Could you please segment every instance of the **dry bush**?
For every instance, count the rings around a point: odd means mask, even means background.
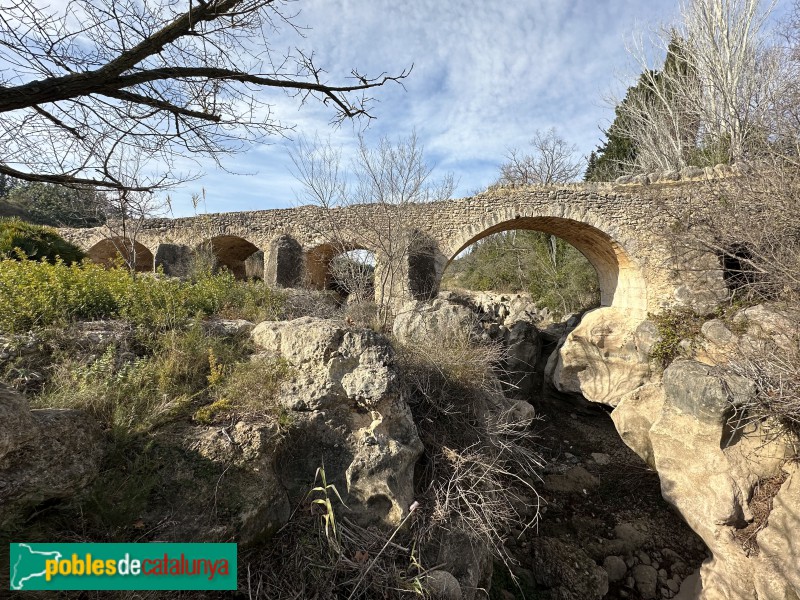
[[[374,528],[365,529],[337,514],[337,535],[335,539],[326,534],[324,521],[310,502],[304,502],[295,512],[288,524],[272,539],[267,549],[246,553],[240,557],[241,564],[246,565],[246,574],[239,579],[251,599],[288,600],[303,600],[307,598],[352,600],[374,598],[393,600],[420,598],[425,572],[416,560],[414,546],[398,540],[388,541],[392,533]]]
[[[447,531],[462,531],[472,539],[489,547],[497,558],[507,562],[509,558],[504,547],[505,537],[512,528],[526,528],[536,524],[540,499],[533,485],[543,464],[536,450],[532,413],[522,414],[504,397],[494,370],[502,363],[503,353],[497,345],[472,345],[466,337],[445,343],[433,341],[401,347],[399,353],[404,389],[425,448],[421,471],[417,475],[424,518],[417,522],[418,535],[423,542],[437,539]]]
[[[796,333],[788,343],[779,345],[771,341],[766,341],[756,347],[740,347],[728,366],[729,370],[755,383],[756,393],[745,405],[739,407],[732,423],[737,429],[768,420],[774,425],[778,425],[776,432],[781,433],[789,432],[800,436],[800,337]]]

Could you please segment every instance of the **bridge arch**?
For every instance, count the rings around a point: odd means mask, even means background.
[[[442,271],[464,250],[473,244],[490,235],[511,230],[534,230],[557,236],[573,246],[584,255],[596,270],[601,294],[601,306],[608,306],[639,311],[643,313],[647,311],[647,295],[645,279],[641,271],[620,243],[604,231],[582,220],[552,216],[515,216],[511,218],[501,217],[494,222],[484,222],[455,236]]]
[[[86,251],[87,257],[93,262],[108,268],[113,267],[120,258],[128,265],[135,260],[135,271],[140,272],[148,272],[154,269],[154,254],[140,242],[120,237],[110,237],[99,240]]]
[[[256,258],[261,251],[255,244],[241,237],[233,235],[224,235],[211,238],[201,243],[199,247],[210,251],[213,256],[216,267],[225,267],[238,279],[245,279],[249,276],[263,278],[263,252],[260,257],[260,273],[258,266],[248,265],[249,259]]]
[[[377,254],[359,244],[351,243],[336,243],[326,242],[317,245],[306,251],[305,257],[306,263],[306,269],[309,284],[318,289],[331,289],[336,287],[336,275],[333,271],[332,264],[335,259],[357,252],[370,254],[373,263],[377,261]],[[351,273],[352,276],[363,281],[355,282],[361,289],[357,290],[358,295],[374,296],[374,280],[377,264],[370,264],[364,257],[358,256],[353,259],[357,267],[362,267],[367,271],[371,271],[372,281],[367,281],[370,277],[370,273]],[[339,289],[340,292],[347,293],[352,290]]]

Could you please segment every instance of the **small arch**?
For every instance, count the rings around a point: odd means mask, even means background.
[[[583,222],[561,217],[529,217],[517,216],[512,219],[504,220],[489,227],[463,241],[451,255],[444,268],[467,247],[490,235],[516,229],[525,229],[539,231],[561,238],[573,246],[587,258],[597,272],[601,297],[600,302],[601,306],[611,306],[646,312],[647,308],[646,285],[638,268],[629,257],[621,245],[600,229]]]
[[[353,294],[360,299],[374,298],[375,292],[374,282],[376,266],[374,253],[364,248],[354,244],[345,244],[323,243],[306,252],[306,270],[308,278],[308,282],[311,287],[336,291],[341,295],[347,297]]]
[[[134,264],[135,272],[149,272],[154,270],[154,256],[148,248],[139,242],[121,237],[113,237],[101,240],[92,246],[86,253],[90,260],[107,268],[113,268],[121,260],[128,265]]]
[[[245,239],[237,236],[226,235],[211,238],[200,245],[200,251],[206,250],[212,253],[215,268],[225,267],[238,279],[256,278],[263,279],[263,254],[257,246]]]

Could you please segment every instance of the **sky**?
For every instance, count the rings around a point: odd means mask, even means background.
[[[504,157],[509,148],[525,148],[536,130],[554,127],[563,138],[577,146],[579,158],[587,156],[602,140],[601,128],[607,126],[614,113],[606,98],[623,90],[637,75],[625,51],[635,31],[654,30],[678,11],[678,0],[463,0],[458,2],[438,0],[302,0],[291,6],[301,9],[294,22],[305,27],[305,39],[288,37],[274,41],[274,47],[294,45],[313,50],[332,82],[347,76],[354,67],[369,74],[396,73],[414,64],[404,86],[388,85],[375,91],[374,119],[365,130],[363,122],[346,123],[335,129],[329,123],[333,110],[316,104],[299,107],[297,101],[278,91],[264,97],[282,121],[296,126],[290,137],[319,135],[342,147],[346,158],[352,156],[360,132],[370,144],[385,136],[395,140],[416,131],[436,174],[453,173],[457,182],[455,197],[472,195],[494,182]],[[293,179],[288,151],[294,140],[275,137],[267,143],[223,159],[224,171],[211,164],[202,165],[205,175],[170,192],[174,216],[193,215],[191,194],[203,193],[207,212],[253,210],[291,206],[303,203],[301,186]]]

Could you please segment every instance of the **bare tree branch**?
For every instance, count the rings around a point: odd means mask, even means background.
[[[5,0],[0,17],[0,172],[27,180],[123,189],[108,168],[124,152],[128,157],[137,152],[163,170],[156,177],[143,168],[137,180],[124,183],[133,190],[153,190],[185,180],[187,176],[174,170],[178,158],[210,157],[219,163],[221,156],[242,149],[269,136],[282,133],[289,127],[276,120],[263,95],[263,89],[281,89],[302,103],[312,100],[333,107],[333,122],[359,117],[371,119],[371,99],[363,92],[405,79],[410,70],[370,77],[353,69],[344,81],[330,83],[310,53],[299,50],[284,55],[276,54],[269,43],[281,30],[297,30],[293,14],[286,14],[287,0],[157,0],[145,3],[134,0],[71,0],[61,12],[22,0]]]

